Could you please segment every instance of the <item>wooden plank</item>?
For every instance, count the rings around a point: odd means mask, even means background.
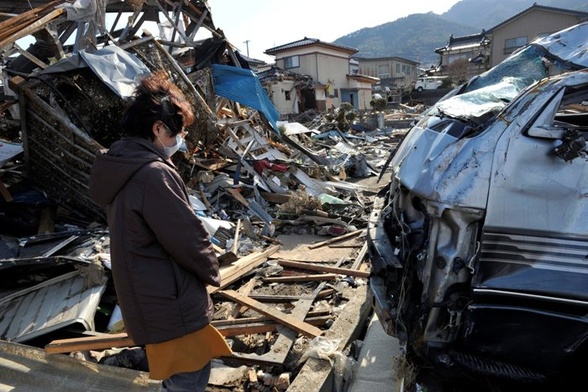
[[[351,237],[360,235],[363,232],[365,232],[365,229],[360,229],[331,239],[321,242],[315,244],[309,245],[309,249],[314,249],[323,246],[346,239],[351,238]]]
[[[280,249],[280,245],[274,245],[269,247],[264,252],[254,253],[246,256],[233,263],[232,265],[225,268],[221,268],[220,272],[221,276],[221,287],[216,287],[208,286],[207,289],[209,294],[213,294],[241,278],[253,270],[266,261],[268,256],[276,252]]]
[[[235,231],[233,242],[232,253],[236,254],[234,255],[238,254],[239,245],[239,241],[241,228],[241,219],[238,219]]]
[[[246,207],[249,207],[249,202],[243,197],[241,193],[240,193],[235,189],[230,188],[226,188],[225,191],[231,195],[234,199],[238,201]]]
[[[15,42],[14,41],[13,46],[19,53],[42,69],[44,69],[48,67],[48,65],[43,62],[39,59],[21,47]]]
[[[0,47],[4,46],[9,42],[14,42],[43,28],[45,24],[61,15],[65,13],[65,9],[59,8],[61,9],[56,9],[45,16],[39,19],[35,22],[23,28],[21,27],[18,32],[16,32],[0,42]]]
[[[130,337],[125,333],[118,334],[106,334],[98,336],[54,340],[45,346],[45,353],[52,354],[63,353],[77,351],[97,350],[115,347],[122,347],[133,346],[134,343]]]
[[[346,305],[344,311],[325,332],[324,337],[330,340],[339,342],[336,352],[344,352],[345,348],[354,340],[358,338],[363,330],[364,322],[372,309],[371,304],[367,297],[368,290],[367,285],[362,285],[355,289],[350,288],[343,291],[343,296],[350,299]],[[334,369],[334,361],[326,359],[310,357],[305,363],[296,377],[288,388],[288,392],[299,392],[332,390],[332,384],[327,383],[329,379],[332,383],[332,377]]]
[[[219,333],[225,337],[230,337],[249,334],[258,334],[276,331],[281,324],[271,321],[265,321],[250,324],[232,325],[226,325],[217,327]],[[321,326],[326,324],[329,320],[333,320],[331,316],[322,316],[324,317],[309,318],[304,321],[307,323],[314,326]]]
[[[241,295],[235,291],[231,290],[226,290],[218,293],[234,301],[246,306],[263,314],[280,323],[285,325],[294,330],[306,336],[313,338],[321,335],[322,331],[318,328],[297,319],[276,309]]]
[[[255,276],[244,285],[239,288],[238,292],[244,295],[248,295],[253,290],[258,280]],[[239,304],[234,304],[233,308],[228,317],[229,320],[236,319],[240,313],[241,314],[248,308]]]
[[[368,242],[366,241],[357,256],[355,261],[354,262],[351,267],[351,269],[356,270],[358,270],[365,257],[367,254],[369,246],[368,247]]]
[[[299,300],[303,298],[299,296],[283,295],[248,295],[248,297],[257,301],[267,303],[267,302],[274,303],[279,303],[294,302]]]
[[[279,259],[278,262],[281,265],[287,267],[316,271],[338,274],[357,277],[362,278],[369,278],[369,272],[360,271],[353,269],[342,268],[338,267],[328,266],[320,264],[313,264],[309,263],[292,261]]]
[[[268,322],[272,321],[269,317],[261,315],[263,316],[248,317],[233,319],[218,320],[214,320],[210,323],[217,328],[220,328],[224,326],[235,325],[251,324],[256,323]],[[321,318],[326,317],[332,317],[332,314],[330,310],[320,310],[316,311],[307,312],[305,320],[309,320]]]
[[[320,274],[310,275],[306,274],[304,275],[285,276],[275,277],[271,277],[263,278],[264,282],[272,283],[281,282],[299,282],[316,281],[337,280],[337,274]]]
[[[76,351],[99,350],[107,349],[117,347],[130,347],[135,345],[132,339],[125,333],[117,334],[98,334],[94,336],[87,336],[76,338],[62,339],[54,340],[45,346],[45,352],[51,354],[66,353]],[[264,316],[231,320],[224,320],[212,321],[212,325],[224,336],[232,336],[255,333],[262,333],[276,331],[281,324],[273,322],[271,318]],[[312,312],[304,322],[315,326],[324,325],[334,317],[331,315],[324,315],[324,312]]]

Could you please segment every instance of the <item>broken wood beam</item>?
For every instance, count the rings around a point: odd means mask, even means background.
[[[360,271],[353,269],[343,268],[330,266],[326,266],[321,264],[316,264],[278,259],[278,264],[282,266],[287,267],[330,273],[351,276],[361,278],[369,278],[369,272]]]
[[[236,302],[246,306],[258,312],[267,316],[281,324],[282,324],[308,337],[314,338],[321,335],[322,331],[318,328],[295,318],[276,309],[242,295],[232,290],[225,290],[218,293]]]

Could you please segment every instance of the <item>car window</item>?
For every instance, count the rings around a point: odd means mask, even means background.
[[[528,135],[534,137],[557,139],[561,138],[566,130],[577,130],[583,132],[588,136],[588,85],[581,85],[579,86],[569,86],[561,90],[548,104],[534,122],[528,131]]]

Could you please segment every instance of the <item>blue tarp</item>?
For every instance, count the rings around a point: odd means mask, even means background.
[[[213,81],[216,95],[223,97],[255,109],[262,113],[268,122],[277,133],[279,133],[276,122],[279,118],[279,114],[263,88],[259,80],[251,70],[223,65],[213,64],[212,69]]]

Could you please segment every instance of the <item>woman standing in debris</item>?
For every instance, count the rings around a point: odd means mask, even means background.
[[[162,380],[162,391],[204,391],[209,378],[212,358],[231,354],[231,350],[217,330],[210,325],[213,307],[206,285],[220,286],[219,264],[203,225],[193,212],[185,186],[170,158],[177,150],[185,134],[184,128],[193,122],[194,115],[190,106],[179,88],[169,81],[165,72],[161,71],[145,78],[136,89],[134,99],[123,116],[122,125],[128,136],[114,143],[106,154],[97,154],[91,173],[90,196],[99,204],[105,207],[111,239],[111,258],[114,282],[127,332],[136,344],[146,346],[151,378]]]

